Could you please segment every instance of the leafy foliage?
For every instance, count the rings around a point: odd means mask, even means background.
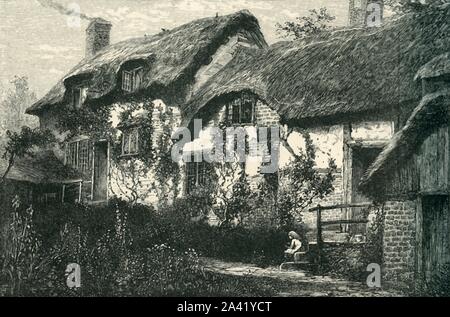
[[[3,137],[1,133],[8,130],[17,131],[18,127],[27,126],[33,128],[37,126],[37,120],[32,116],[25,114],[26,108],[36,101],[36,96],[30,89],[28,82],[28,78],[26,77],[15,76],[10,82],[11,88],[4,92],[4,98],[0,102],[0,108],[2,115],[0,121],[0,139]]]
[[[336,167],[334,160],[330,158],[328,168],[325,174],[321,174],[315,167],[316,149],[309,134],[303,131],[302,135],[305,141],[305,149],[299,154],[294,154],[294,161],[282,170],[285,179],[288,179],[281,187],[278,194],[279,206],[284,213],[291,211],[294,217],[301,219],[302,212],[316,200],[323,198],[334,190],[333,184]]]
[[[229,162],[225,163],[218,163],[214,164],[215,172],[215,179],[211,183],[215,185],[210,192],[213,198],[213,207],[214,213],[220,220],[219,226],[228,227],[235,225],[241,225],[247,214],[251,212],[252,206],[250,202],[253,195],[246,175],[244,166],[236,162]]]
[[[316,35],[331,29],[330,23],[336,18],[329,14],[328,10],[324,6],[318,10],[314,9],[309,11],[309,16],[297,17],[295,21],[288,21],[281,24],[278,23],[276,26],[279,33],[286,37],[294,39],[301,39],[305,37]]]
[[[171,158],[170,149],[172,145],[171,130],[175,123],[176,117],[171,108],[165,110],[160,107],[156,108],[154,102],[147,100],[143,102],[132,99],[124,104],[117,104],[114,110],[109,106],[86,106],[79,109],[65,109],[64,113],[58,113],[59,121],[58,127],[62,131],[69,131],[67,138],[82,134],[90,136],[92,141],[101,140],[107,140],[111,147],[111,174],[114,186],[109,186],[114,196],[125,198],[133,204],[144,201],[152,194],[158,197],[160,201],[166,203],[178,196],[180,176],[179,167]],[[130,128],[137,128],[139,132],[139,151],[130,155],[122,155],[122,133]],[[119,127],[114,127],[112,114],[115,110],[119,112]],[[161,130],[156,133],[154,125],[156,120],[160,122]],[[156,112],[159,117],[153,117]]]
[[[26,156],[32,156],[34,150],[38,147],[43,147],[49,144],[54,141],[54,137],[50,131],[38,129],[39,128],[34,129],[24,126],[20,132],[7,131],[7,140],[3,155],[3,159],[8,160],[8,166],[2,177],[2,185],[14,163],[17,158],[22,158]]]
[[[156,151],[156,159],[154,171],[156,181],[153,184],[153,190],[156,191],[161,203],[163,204],[172,202],[179,194],[179,185],[181,180],[180,165],[172,159],[170,150],[173,146],[172,131],[176,124],[176,118],[172,108],[168,108],[167,111],[159,110],[159,121],[162,125],[162,131],[158,137],[155,149]]]
[[[186,206],[180,203],[175,203],[176,209],[168,210],[158,213],[150,207],[117,200],[112,200],[108,206],[96,208],[80,205],[39,206],[34,213],[26,213],[19,217],[12,217],[11,222],[15,229],[5,240],[6,245],[12,248],[19,243],[21,247],[17,261],[12,261],[10,256],[1,258],[4,269],[0,277],[0,294],[51,296],[188,296],[273,295],[271,288],[258,286],[258,282],[251,279],[237,280],[206,272],[199,255],[248,260],[267,259],[266,254],[271,254],[273,250],[280,250],[279,244],[284,243],[285,233],[262,230],[252,232],[242,228],[235,228],[228,230],[199,223],[183,221],[186,217]],[[79,263],[82,269],[80,289],[70,289],[66,286],[64,273],[68,263]],[[7,293],[2,293],[3,286],[8,286]],[[13,272],[14,281],[10,279],[9,271]],[[213,243],[220,239],[223,243]]]
[[[24,208],[16,195],[12,202],[12,211],[6,236],[1,247],[0,268],[0,281],[5,280],[8,287],[8,295],[13,296],[17,296],[26,295],[35,284],[39,283],[42,277],[46,275],[45,266],[47,260],[40,252],[42,241],[38,240],[32,220],[34,211],[32,207]]]
[[[385,218],[385,213],[384,209],[377,206],[374,210],[373,221],[371,221],[366,234],[366,243],[362,252],[362,258],[361,262],[365,265],[372,263],[381,263],[383,255],[383,238]]]

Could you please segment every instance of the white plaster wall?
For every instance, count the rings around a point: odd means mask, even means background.
[[[329,126],[307,129],[316,148],[316,167],[324,169],[328,167],[330,158],[334,159],[338,168],[342,168],[343,156],[343,129],[342,125]],[[212,148],[213,144],[212,140],[211,127],[217,127],[219,123],[224,119],[225,111],[225,106],[221,107],[212,119],[204,125],[198,139],[186,145],[184,151],[192,151]],[[279,125],[279,117],[277,113],[265,104],[260,101],[256,105],[257,118],[255,126],[244,126],[249,139],[256,138],[256,126],[267,127]],[[262,162],[262,158],[267,152],[267,148],[256,155],[248,155],[246,159],[246,173],[251,177],[258,176]],[[305,149],[305,145],[303,137],[300,132],[292,132],[287,141],[291,148],[298,154]],[[283,144],[280,144],[279,159],[279,168],[286,167],[292,161],[293,157]],[[280,131],[286,128],[280,125]]]
[[[154,100],[154,110],[152,115],[154,128],[154,134],[152,140],[153,144],[156,145],[158,138],[161,134],[163,126],[168,123],[162,122],[159,117],[161,113],[167,113],[168,111],[172,111],[176,120],[173,129],[179,126],[181,121],[180,110],[176,107],[171,107],[166,105],[163,100]],[[123,180],[118,177],[118,171],[111,160],[109,175],[109,184],[108,188],[109,192],[109,196],[115,195],[123,199],[128,199],[130,192],[126,190],[126,184],[129,184],[129,180]],[[144,176],[140,178],[140,184],[139,188],[144,197],[145,198],[138,202],[157,206],[158,201],[158,196],[156,191],[152,190],[152,184],[155,180],[155,175],[153,171],[151,171]],[[131,105],[127,103],[119,103],[112,106],[111,115],[111,123],[114,128],[118,127],[120,114]],[[132,116],[146,115],[145,111],[142,108],[143,103],[139,103],[142,107],[133,112]],[[121,138],[121,132],[117,129],[117,136]],[[179,192],[181,192],[181,186],[183,185],[180,184]]]
[[[366,140],[364,141],[390,140],[394,133],[394,126],[393,122],[387,121],[363,121],[365,122],[352,123],[351,136],[353,140],[357,141]]]
[[[330,126],[306,129],[309,134],[316,149],[316,164],[317,168],[327,168],[329,165],[329,159],[334,159],[338,168],[342,168],[343,156],[343,129],[342,125],[336,125]],[[297,155],[298,154],[305,150],[305,141],[301,133],[293,131],[290,135],[287,141]],[[280,160],[281,167],[286,167],[293,158],[291,154],[282,146]]]

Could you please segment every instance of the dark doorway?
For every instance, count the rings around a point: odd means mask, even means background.
[[[431,196],[426,196],[422,197],[423,230],[422,237],[422,268],[423,276],[427,282],[440,277],[438,276],[450,263],[450,233],[449,198],[445,195],[435,195]]]
[[[93,201],[103,201],[107,200],[107,189],[108,167],[108,142],[100,142],[95,144],[94,149],[94,171],[93,194]]]
[[[365,173],[381,152],[381,148],[370,148],[356,147],[352,149],[352,203],[368,202],[366,201],[370,200],[360,192],[358,188],[360,182]]]
[[[372,163],[373,163],[380,153],[382,149],[378,147],[354,147],[352,150],[352,166],[351,189],[351,203],[361,203],[368,202],[371,200],[361,193],[358,187],[362,178]],[[349,219],[359,220],[364,218],[368,212],[367,208],[355,207],[351,209]],[[351,234],[365,234],[366,230],[366,224],[356,224],[348,228]]]

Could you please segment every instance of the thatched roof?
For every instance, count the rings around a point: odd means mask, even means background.
[[[450,52],[445,53],[434,58],[428,63],[421,67],[416,75],[415,79],[417,80],[437,77],[445,75],[450,75]]]
[[[88,99],[97,99],[111,93],[117,86],[118,72],[124,63],[132,61],[140,61],[147,64],[149,68],[142,85],[142,90],[154,89],[160,91],[166,89],[171,92],[181,90],[176,88],[177,84],[186,88],[201,66],[209,63],[212,56],[220,46],[226,42],[228,37],[237,33],[242,30],[249,32],[262,47],[267,46],[259,27],[257,19],[249,12],[245,10],[230,15],[200,19],[170,30],[161,32],[157,35],[131,39],[108,46],[92,58],[84,59],[50,90],[50,92],[26,111],[30,114],[37,114],[47,107],[64,103],[67,97],[65,84],[82,77],[90,80],[91,85],[89,91]]]
[[[446,89],[438,92],[426,95],[415,109],[404,127],[398,132],[394,136],[365,174],[361,182],[361,190],[371,189],[371,185],[388,175],[392,167],[397,166],[397,163],[406,161],[421,145],[424,141],[431,133],[444,124],[448,123],[448,112],[450,104],[450,89]]]
[[[364,29],[342,29],[331,33],[297,42],[282,42],[272,45],[268,50],[248,51],[240,54],[221,71],[213,77],[183,109],[185,124],[191,120],[193,115],[210,102],[230,93],[246,90],[256,93],[259,97],[271,103],[286,123],[299,124],[315,120],[322,122],[327,118],[372,112],[377,113],[381,109],[413,101],[418,102],[421,97],[420,83],[414,81],[414,77],[421,66],[434,57],[450,51],[450,6],[427,12],[408,14],[388,22],[380,28]]]
[[[82,177],[74,170],[66,166],[64,166],[62,162],[56,158],[52,151],[47,150],[35,153],[33,156],[17,159],[7,176],[7,179],[16,181],[25,182],[36,184],[51,183],[61,183],[65,181],[81,179]],[[6,161],[0,158],[0,174],[2,177],[8,166]]]

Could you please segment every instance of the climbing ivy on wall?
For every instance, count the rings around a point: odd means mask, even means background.
[[[171,133],[176,120],[173,112],[169,109],[166,113],[158,108],[159,118],[153,118],[155,111],[155,103],[149,100],[143,101],[130,99],[127,103],[94,107],[86,106],[80,109],[62,109],[57,115],[59,119],[58,127],[60,131],[67,131],[66,140],[78,135],[88,135],[93,142],[104,140],[108,141],[110,146],[110,176],[116,186],[110,186],[113,195],[123,197],[133,204],[146,200],[151,194],[155,194],[161,201],[167,199],[170,193],[175,197],[177,197],[180,178],[178,164],[172,161],[170,156],[172,144]],[[129,124],[134,125],[139,131],[139,151],[130,155],[122,155],[122,135]],[[112,116],[113,109],[119,112],[119,127],[114,127]],[[156,137],[154,125],[156,119],[160,120],[162,127],[162,132]]]

